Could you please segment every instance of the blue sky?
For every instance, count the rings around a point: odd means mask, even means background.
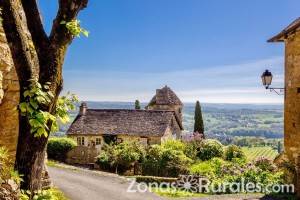
[[[82,100],[111,101],[133,101],[137,98],[147,103],[154,94],[156,89],[168,84],[184,102],[193,102],[197,100],[214,103],[282,103],[283,97],[267,91],[261,86],[260,76],[264,69],[269,68],[274,74],[274,86],[283,86],[283,57],[284,53],[283,44],[272,44],[265,41],[277,33],[299,16],[300,4],[299,0],[228,0],[224,1],[216,0],[90,0],[88,8],[81,12],[79,18],[83,27],[91,32],[88,38],[82,37],[74,40],[68,51],[64,67],[64,91],[70,91],[77,94]],[[45,26],[48,32],[57,9],[56,1],[50,0],[39,0]]]

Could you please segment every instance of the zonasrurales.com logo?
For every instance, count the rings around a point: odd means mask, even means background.
[[[182,190],[184,191],[196,193],[198,192],[199,184],[199,177],[191,175],[185,175],[187,176],[181,175],[183,176],[180,176],[176,183],[177,188]]]
[[[208,179],[204,177],[199,176],[187,175],[181,175],[176,182],[150,182],[152,183],[141,182],[137,183],[135,179],[130,179],[130,184],[126,192],[142,192],[140,193],[156,190],[154,191],[164,192],[167,188],[167,190],[175,192],[179,190],[194,193],[208,193],[212,194],[229,193],[264,193],[268,194],[273,193],[294,193],[294,185],[290,184],[285,184],[279,185],[281,184],[266,185],[258,182],[254,183],[244,179],[239,180],[239,182],[219,182],[221,183],[212,182]]]

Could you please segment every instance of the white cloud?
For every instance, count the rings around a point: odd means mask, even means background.
[[[267,68],[273,72],[274,76],[274,86],[283,86],[283,57],[275,57],[256,61],[251,61],[238,64],[201,68],[197,69],[165,72],[163,73],[146,73],[111,71],[65,71],[65,91],[71,91],[76,93],[84,100],[109,101],[132,101],[136,99],[143,101],[149,101],[154,94],[156,88],[159,88],[167,84],[173,88],[173,89],[183,101],[189,102],[198,99],[203,102],[222,103],[282,103],[283,97],[268,92],[262,87],[260,77],[261,73]]]

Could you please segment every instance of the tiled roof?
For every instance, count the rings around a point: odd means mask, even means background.
[[[267,41],[270,42],[278,42],[285,41],[283,40],[287,37],[286,36],[295,31],[299,29],[300,27],[300,17],[294,21],[288,26],[278,34]]]
[[[78,115],[72,124],[67,132],[68,135],[87,135],[108,134],[117,135],[122,134],[126,135],[149,136],[163,136],[167,128],[167,127],[171,125],[172,119],[176,123],[174,111],[139,110],[112,109],[88,109],[84,115]]]
[[[156,104],[157,105],[182,105],[182,103],[175,93],[167,86],[166,86],[161,89],[157,89],[156,91],[156,95],[152,98],[149,104],[150,105]]]

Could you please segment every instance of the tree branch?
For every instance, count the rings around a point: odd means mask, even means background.
[[[32,37],[34,45],[35,45],[39,59],[39,60],[44,56],[42,52],[43,52],[43,49],[49,45],[49,39],[44,29],[40,14],[36,0],[22,0],[22,3],[26,17],[27,21],[27,25]]]
[[[53,23],[53,26],[51,31],[50,38],[51,43],[55,45],[56,46],[64,46],[72,42],[72,41],[74,37],[61,22],[64,21],[68,22],[75,19],[80,11],[87,7],[88,1],[89,0],[59,0],[59,9],[56,17]]]
[[[29,83],[28,80],[37,77],[39,72],[39,64],[35,49],[32,43],[32,39],[26,24],[24,11],[21,4],[20,0],[7,0],[3,1],[0,1],[0,7],[3,8],[2,13],[3,21],[3,25],[7,40],[13,57],[14,65],[15,65],[19,80],[21,85],[25,85]]]

